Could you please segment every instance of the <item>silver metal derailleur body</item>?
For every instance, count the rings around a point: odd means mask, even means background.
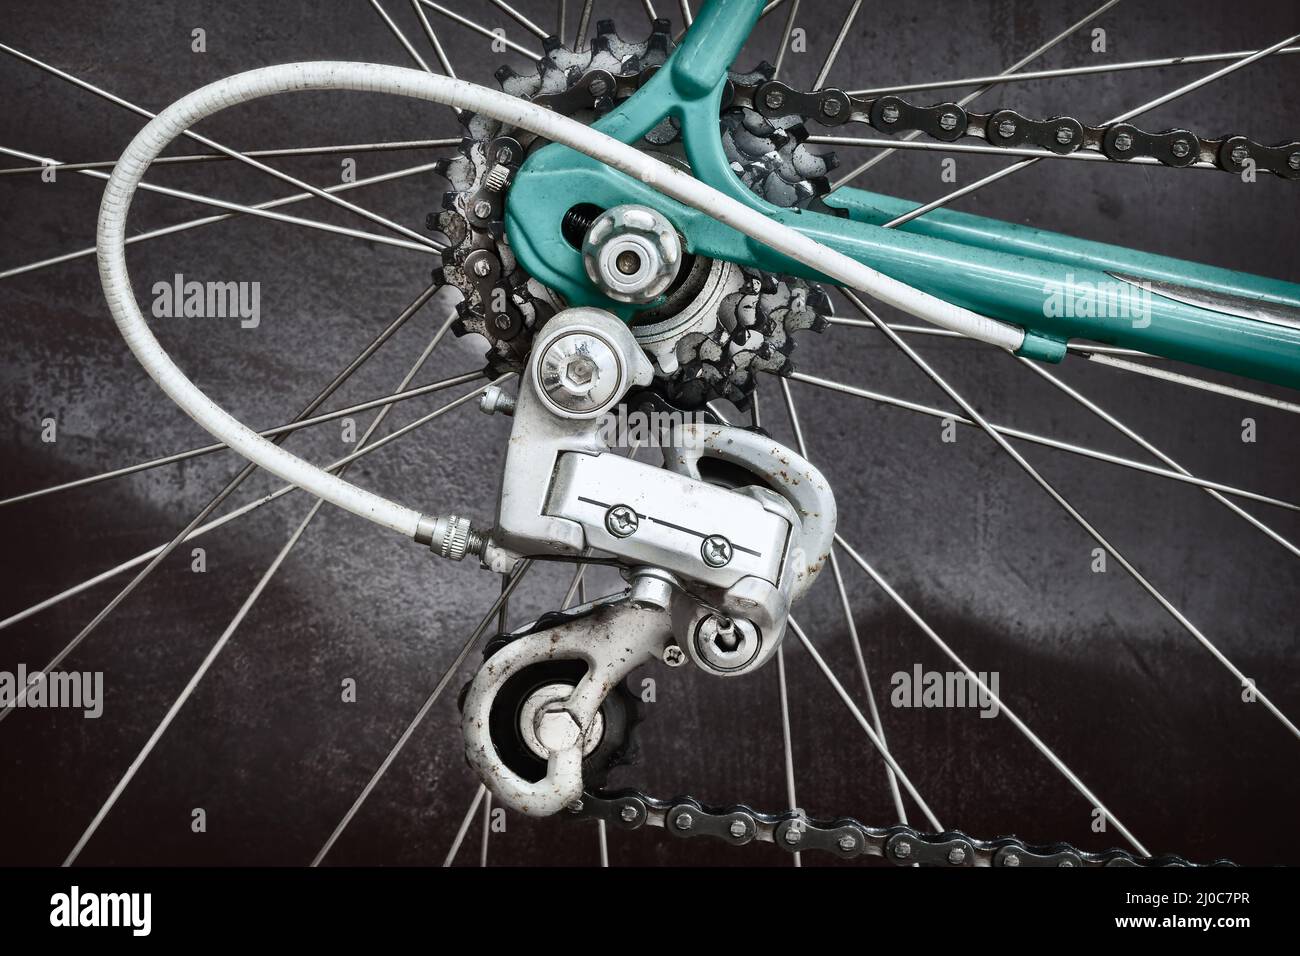
[[[783,637],[791,604],[808,590],[830,552],[837,513],[829,484],[817,469],[792,450],[755,431],[697,421],[670,423],[662,466],[618,454],[607,444],[608,416],[633,386],[650,384],[654,369],[625,323],[603,310],[575,307],[556,314],[543,328],[520,379],[495,525],[485,536],[481,552],[483,565],[504,574],[523,557],[592,557],[616,561],[631,584],[627,592],[594,602],[589,612],[545,629],[527,628],[487,660],[466,692],[462,722],[468,759],[499,799],[532,816],[554,814],[583,793],[582,758],[600,745],[602,701],[632,669],[651,659],[689,660],[710,674],[735,677],[758,669],[773,656]],[[530,780],[501,753],[499,695],[508,698],[519,739],[546,761],[544,776]],[[517,674],[559,661],[580,661],[584,676],[568,685],[546,684],[521,701],[502,691],[518,684]]]

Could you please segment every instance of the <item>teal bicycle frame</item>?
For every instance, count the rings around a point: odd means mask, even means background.
[[[979,313],[1023,328],[1026,337],[1019,354],[1046,361],[1059,362],[1071,340],[1084,338],[1300,389],[1300,311],[1300,285],[1198,264],[940,208],[894,229],[882,225],[917,205],[907,200],[844,187],[826,196],[827,205],[846,212],[848,217],[774,206],[752,192],[731,172],[720,140],[718,120],[729,69],[761,14],[764,0],[709,0],[670,59],[643,87],[595,124],[595,129],[633,145],[668,115],[676,119],[693,176],[781,222],[902,282]],[[598,306],[627,319],[636,307],[609,301],[586,277],[580,253],[562,236],[560,224],[577,197],[602,209],[632,202],[658,209],[674,224],[692,254],[822,281],[825,277],[641,182],[567,147],[554,143],[535,152],[521,168],[511,188],[505,227],[512,249],[527,272],[562,295],[570,305]],[[1115,316],[1097,290],[1133,290]]]

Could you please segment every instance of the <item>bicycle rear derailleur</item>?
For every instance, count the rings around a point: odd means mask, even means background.
[[[462,518],[446,518],[426,535],[442,553],[456,558],[472,550],[492,571],[510,572],[522,558],[602,559],[617,564],[630,587],[566,614],[549,616],[500,639],[464,694],[462,724],[468,760],[499,800],[531,816],[551,815],[581,798],[586,775],[597,775],[620,750],[631,718],[628,702],[615,691],[634,668],[652,659],[692,663],[713,676],[737,676],[752,672],[772,658],[784,634],[790,607],[809,589],[830,551],[836,520],[835,500],[823,475],[801,456],[754,429],[670,418],[662,437],[662,467],[615,453],[608,441],[607,417],[634,387],[650,385],[654,369],[628,327],[608,312],[578,307],[558,313],[545,325],[523,370],[516,401],[496,394],[489,403],[514,415],[494,528],[475,533]]]

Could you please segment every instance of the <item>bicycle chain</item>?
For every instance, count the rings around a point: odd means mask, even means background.
[[[1091,127],[1070,116],[1059,116],[1044,120],[1032,118],[1010,109],[981,112],[970,111],[953,101],[919,107],[894,94],[862,99],[834,87],[806,93],[776,80],[734,90],[735,101],[749,106],[765,117],[797,112],[829,128],[860,122],[888,135],[919,132],[946,143],[966,138],[981,138],[992,146],[1005,148],[1031,146],[1059,155],[1088,150],[1120,163],[1150,157],[1169,167],[1186,167],[1200,162],[1239,175],[1252,160],[1256,169],[1268,171],[1284,179],[1300,179],[1300,140],[1267,146],[1242,135],[1227,135],[1215,139],[1203,138],[1184,128],[1149,133],[1126,121]]]
[[[1220,860],[1210,864],[1194,864],[1179,856],[1142,857],[1118,848],[1097,852],[1084,851],[1065,843],[1033,845],[1012,836],[983,841],[959,831],[928,833],[904,824],[872,828],[848,816],[827,820],[810,817],[798,809],[775,814],[760,812],[744,804],[714,808],[687,796],[664,801],[632,789],[613,791],[588,791],[568,810],[576,818],[598,819],[627,831],[649,826],[662,827],[677,838],[714,837],[737,847],[757,842],[772,843],[788,852],[825,851],[844,860],[873,855],[901,866],[992,867],[1165,867],[1234,866],[1230,861]]]

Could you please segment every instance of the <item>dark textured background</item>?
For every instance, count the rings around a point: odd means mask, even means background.
[[[937,421],[797,387],[813,452],[836,484],[844,531],[976,669],[1000,671],[1002,694],[1153,850],[1269,863],[1294,858],[1300,837],[1282,835],[1300,795],[1297,742],[1120,571],[1089,573],[1092,542],[984,437],[972,431],[941,445]],[[445,565],[354,517],[323,511],[83,855],[84,863],[301,864],[309,861],[425,696],[498,585],[471,565]],[[206,577],[178,555],[123,605],[65,666],[106,671],[105,717],[25,711],[0,724],[0,863],[57,863],[67,851],[310,504],[294,495],[208,537]],[[201,386],[243,420],[265,426],[288,418],[425,284],[430,262],[416,254],[255,220],[238,220],[131,248],[138,291],[171,274],[262,282],[262,327],[250,333],[229,322],[154,322],[165,344]],[[4,496],[207,442],[208,438],[145,377],[111,325],[90,258],[0,282],[5,359],[0,369]],[[0,39],[153,109],[212,79],[267,63],[333,58],[409,63],[367,2],[4,2]],[[1295,559],[1198,490],[1032,447],[1026,454],[1289,714],[1300,715]],[[963,208],[1225,266],[1297,280],[1297,186],[1265,176],[1251,186],[1225,174],[1048,162],[965,201]],[[1,511],[0,615],[12,612],[168,539],[240,465],[231,455],[217,455]],[[1102,847],[1119,839],[1089,832],[1090,808],[1008,724],[963,711],[884,710],[894,751],[946,826]],[[658,699],[642,732],[644,760],[615,781],[771,808],[784,806],[776,670],[728,683],[658,667]],[[996,72],[1088,11],[1091,2],[868,2],[830,80],[852,86]],[[1285,414],[1069,361],[1059,371],[1198,473],[1281,496],[1296,496],[1295,422]],[[460,757],[454,693],[445,695],[335,849],[332,863],[426,864],[440,862],[476,785]],[[788,653],[799,802],[811,812],[893,822],[881,762],[800,649]],[[467,411],[359,464],[352,478],[407,502],[487,516],[508,422]],[[203,131],[241,149],[455,135],[448,112],[425,104],[355,95],[300,94],[241,108],[207,121]],[[0,143],[68,161],[113,159],[143,121],[14,59],[0,56]],[[1103,17],[1112,60],[1263,47],[1300,28],[1295,4],[1163,0],[1123,3]],[[919,341],[924,353],[992,418],[1135,457],[1141,452],[1010,360],[973,344]],[[1207,135],[1243,131],[1266,143],[1297,135],[1300,57],[1253,66],[1150,117],[1151,126],[1186,125]],[[0,180],[0,268],[92,244],[100,184],[66,172],[52,185],[21,176]],[[1194,67],[1004,88],[980,102],[1098,121],[1214,68]],[[944,397],[871,331],[838,328],[799,347],[802,369],[938,405]],[[867,659],[880,694],[891,672],[945,661],[857,571],[847,569]],[[595,863],[592,826],[514,816],[491,844],[494,863]],[[42,664],[112,596],[120,578],[0,634],[0,668]],[[650,833],[609,835],[613,863],[785,864],[771,846],[742,851]],[[245,167],[218,163],[151,170],[150,180],[253,203],[291,190]],[[343,403],[385,394],[410,364],[439,319],[426,311],[339,395]],[[799,615],[847,684],[860,695],[831,580],[823,578]],[[418,229],[444,187],[430,175],[353,193],[352,198]],[[905,154],[880,165],[861,185],[920,199],[941,194],[937,154]],[[810,53],[788,59],[791,82],[810,83],[847,4],[804,3]],[[460,26],[438,25],[463,76],[486,83],[503,56]],[[554,606],[569,572],[542,568],[514,604],[517,623]],[[132,213],[136,230],[206,214],[187,203],[141,194]],[[421,381],[477,367],[479,345],[463,339],[443,348]],[[348,450],[332,425],[291,440],[297,453],[327,461]],[[1085,30],[1042,58],[1042,67],[1094,61]],[[283,168],[322,184],[338,180],[338,157],[284,161]],[[408,153],[358,156],[361,177],[427,160]],[[639,3],[597,0],[597,14],[645,30]],[[536,46],[486,3],[450,3]],[[773,58],[780,16],[757,31],[752,59]],[[313,201],[290,211],[356,226],[343,212]],[[1259,510],[1281,533],[1300,538],[1293,514]],[[425,49],[408,6],[388,0],[402,28]],[[57,445],[39,442],[39,421],[53,414],[61,425]],[[1001,163],[960,158],[961,183]],[[788,434],[770,383],[765,407],[774,432]],[[519,0],[533,18],[550,23],[550,0]],[[339,703],[342,678],[358,680],[359,703]],[[1242,416],[1258,419],[1258,443],[1239,441]],[[191,808],[207,809],[208,834],[190,833]],[[190,29],[207,29],[208,53],[190,53]],[[434,406],[396,410],[393,427]],[[258,475],[239,500],[274,484]]]

